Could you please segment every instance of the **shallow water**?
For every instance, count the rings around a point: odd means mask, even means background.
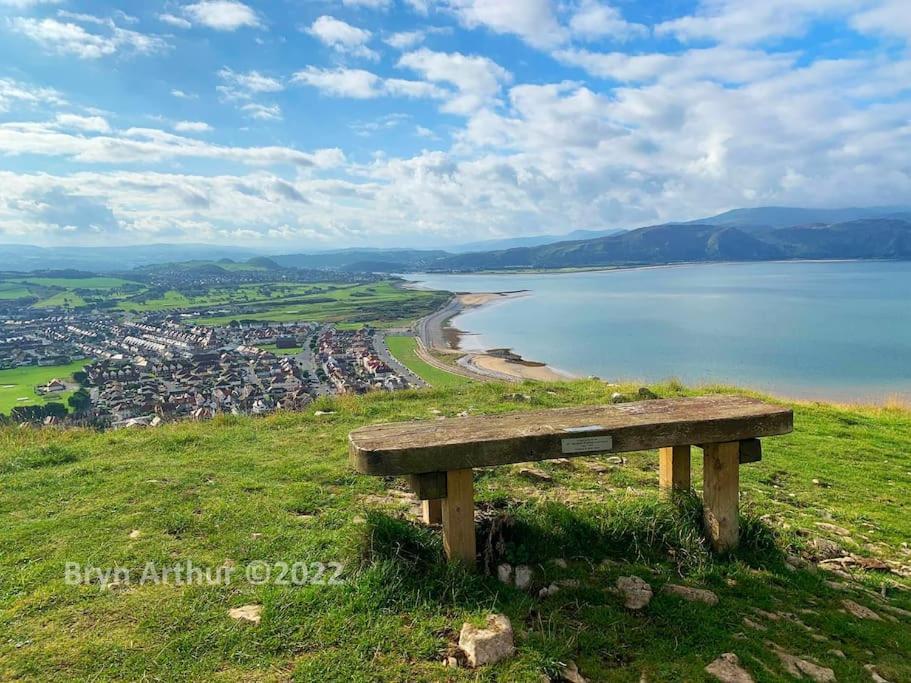
[[[892,396],[911,401],[911,262],[775,262],[748,264],[715,264],[556,274],[465,275],[414,274],[406,276],[428,287],[463,292],[530,290],[528,294],[462,313],[452,324],[472,334],[463,337],[463,348],[509,347],[526,358],[545,361],[562,370],[605,378],[654,381],[675,377],[689,383],[724,382],[765,390],[778,395],[846,401],[880,402]]]

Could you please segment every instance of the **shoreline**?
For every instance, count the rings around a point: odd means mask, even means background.
[[[527,379],[547,382],[572,380],[579,378],[542,362],[525,359],[508,349],[492,349],[485,351],[468,351],[460,348],[462,336],[470,333],[451,326],[451,320],[464,311],[528,294],[527,289],[501,292],[455,293],[452,299],[440,310],[418,321],[415,326],[419,343],[426,354],[425,361],[432,357],[432,352],[459,355],[456,364],[468,374],[483,381],[495,380],[522,381]],[[454,372],[455,368],[449,366],[448,371]]]

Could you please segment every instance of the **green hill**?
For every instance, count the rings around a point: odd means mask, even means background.
[[[799,570],[784,562],[788,554],[815,557],[853,554],[874,569],[911,564],[907,507],[911,485],[911,413],[903,409],[845,408],[816,404],[795,405],[795,434],[767,440],[763,462],[742,468],[743,545],[733,558],[715,559],[703,544],[699,500],[662,501],[658,495],[655,453],[630,454],[621,461],[593,457],[574,460],[569,468],[543,463],[553,482],[529,482],[510,467],[476,473],[482,533],[503,543],[494,560],[531,566],[534,594],[443,564],[439,534],[416,523],[401,482],[358,476],[347,465],[346,434],[366,423],[606,402],[617,388],[586,380],[567,384],[471,384],[445,390],[386,393],[317,402],[307,413],[228,419],[104,433],[8,428],[0,430],[0,668],[1,680],[326,681],[541,681],[572,659],[589,681],[706,681],[705,666],[721,654],[733,651],[758,682],[787,679],[785,660],[772,647],[833,671],[839,681],[871,680],[868,664],[888,681],[911,680],[911,581],[893,573],[865,570],[853,559],[839,575],[811,565]],[[465,620],[480,621],[490,611],[508,614],[516,632],[516,657],[476,672],[442,664]],[[341,585],[254,585],[242,579],[248,568],[268,566],[281,576],[281,563],[342,562]],[[189,561],[199,568],[230,567],[239,578],[227,585],[174,585],[176,580],[138,585],[150,562],[154,572]],[[641,612],[627,611],[611,589],[619,576],[643,577],[656,591],[650,605]],[[130,568],[129,583],[66,585],[65,565]],[[660,589],[669,582],[711,589],[720,599],[715,606],[685,601]],[[260,624],[230,619],[228,610],[247,605],[262,606]],[[872,609],[878,620],[853,617],[845,601]],[[691,393],[672,383],[653,389],[664,396]],[[554,583],[560,591],[540,599],[536,589]],[[693,457],[696,487],[701,484],[700,458]]]

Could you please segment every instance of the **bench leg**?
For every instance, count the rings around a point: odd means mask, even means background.
[[[431,500],[422,500],[422,517],[425,524],[430,525],[437,525],[442,523],[442,501],[439,499],[435,499]]]
[[[738,507],[739,499],[739,442],[704,444],[704,480],[703,501],[705,522],[711,544],[716,552],[726,552],[736,547],[739,537]]]
[[[461,469],[447,472],[447,496],[442,502],[443,543],[447,558],[452,562],[461,562],[473,567],[476,560],[476,544],[474,518],[473,483],[473,469]]]
[[[661,448],[659,454],[659,485],[663,493],[669,493],[673,491],[684,491],[689,490],[691,483],[691,473],[690,469],[691,447],[687,445]]]

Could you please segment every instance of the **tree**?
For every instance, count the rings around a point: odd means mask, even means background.
[[[75,392],[68,398],[67,403],[75,412],[81,412],[91,408],[91,400],[88,392],[85,389],[81,388]]]

